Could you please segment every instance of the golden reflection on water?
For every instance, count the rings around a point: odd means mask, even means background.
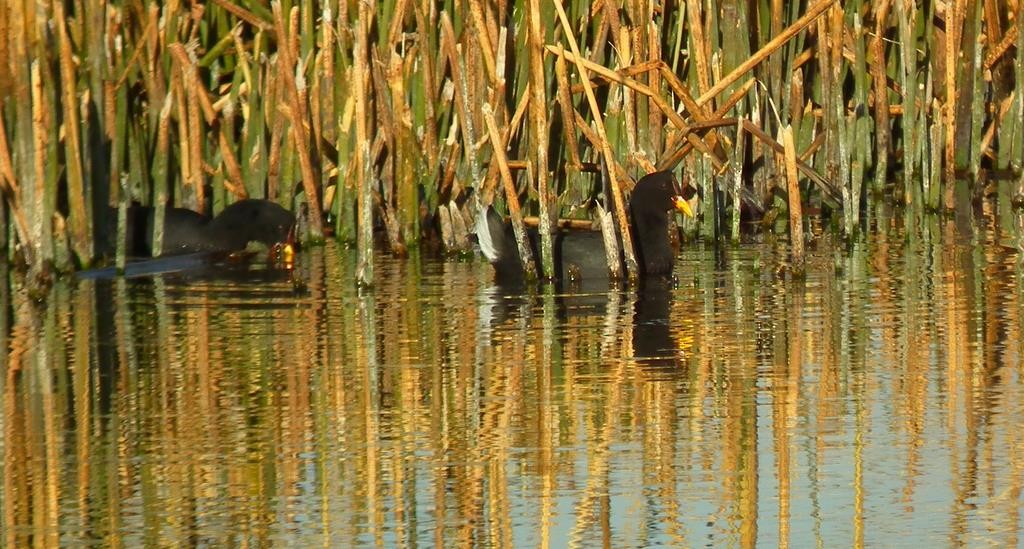
[[[211,280],[73,281],[56,286],[43,308],[15,289],[3,292],[3,385],[1,526],[3,546],[275,545],[590,546],[704,545],[855,546],[921,542],[1020,544],[1024,398],[1021,385],[1022,266],[1018,234],[988,222],[979,234],[966,237],[954,222],[926,221],[907,235],[895,224],[844,250],[824,236],[813,245],[806,280],[793,280],[783,268],[784,250],[771,240],[728,250],[688,246],[677,265],[678,285],[567,296],[510,294],[492,286],[489,266],[476,263],[380,260],[375,290],[354,289],[351,256],[330,246],[299,257],[304,290],[268,275],[247,283]]]

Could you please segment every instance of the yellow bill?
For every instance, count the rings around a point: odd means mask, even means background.
[[[673,197],[673,204],[676,209],[684,214],[689,217],[694,217],[693,211],[688,202],[682,196],[677,195]]]

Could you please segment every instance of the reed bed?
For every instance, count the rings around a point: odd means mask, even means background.
[[[1024,62],[1024,19],[1020,0],[889,1],[782,0],[643,2],[446,1],[388,0],[379,4],[305,0],[266,3],[249,0],[45,2],[4,2],[0,9],[0,91],[0,184],[6,257],[24,264],[37,280],[105,258],[111,209],[133,201],[215,212],[237,198],[261,197],[310,212],[302,237],[312,243],[331,235],[360,249],[359,282],[373,284],[372,255],[378,233],[393,254],[437,239],[452,254],[468,250],[467,230],[481,207],[495,202],[511,213],[519,236],[526,216],[548,236],[559,218],[587,218],[594,198],[612,213],[624,247],[626,276],[636,273],[623,201],[635,178],[654,169],[672,169],[700,195],[700,217],[683,229],[702,238],[738,240],[750,220],[769,226],[784,211],[796,243],[807,215],[825,215],[847,236],[856,236],[872,203],[893,201],[935,212],[991,195],[1020,207],[1024,199]],[[539,277],[553,274],[550,238],[540,246]]]

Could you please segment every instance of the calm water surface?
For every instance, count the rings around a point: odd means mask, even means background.
[[[244,280],[172,277],[60,283],[42,307],[29,302],[15,284],[3,292],[0,437],[0,529],[3,546],[207,546],[678,546],[1021,545],[1024,444],[1024,382],[1021,378],[1023,289],[1020,229],[981,218],[977,233],[958,229],[955,221],[930,220],[904,231],[901,221],[884,221],[877,234],[846,248],[823,236],[812,242],[806,279],[788,276],[785,245],[769,237],[735,247],[686,246],[677,263],[678,284],[568,295],[510,293],[493,286],[491,267],[481,262],[379,259],[376,289],[359,292],[352,283],[354,254],[331,246],[302,254],[298,274],[307,286],[296,292],[291,281],[263,272]]]

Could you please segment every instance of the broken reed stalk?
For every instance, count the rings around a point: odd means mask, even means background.
[[[477,155],[477,137],[470,104],[468,87],[462,55],[456,45],[455,33],[451,22],[446,12],[442,12],[440,28],[441,32],[441,47],[447,59],[453,85],[455,104],[459,128],[463,138],[463,149],[466,161],[469,166],[471,180],[474,188],[478,189],[481,182],[481,169]]]
[[[323,6],[321,14],[322,22],[319,31],[321,36],[317,60],[314,65],[314,74],[320,75],[315,81],[319,93],[314,94],[319,106],[319,112],[314,114],[314,120],[325,122],[320,130],[320,136],[318,142],[332,143],[336,141],[338,126],[335,109],[336,92],[335,75],[335,56],[333,13],[330,4]],[[330,178],[331,169],[336,168],[335,163],[324,160],[322,164],[321,181],[326,185]],[[324,210],[331,209],[325,197]]]
[[[741,198],[743,171],[743,162],[745,150],[745,135],[742,129],[742,123],[737,120],[736,127],[736,146],[731,160],[732,166],[732,183],[731,190],[733,203],[735,206],[732,210],[730,233],[730,238],[734,243],[738,243],[740,239],[741,206]]]
[[[569,86],[567,65],[564,57],[558,56],[555,61],[555,70],[557,85],[557,97],[562,120],[562,124],[565,141],[565,149],[568,154],[569,167],[573,170],[579,171],[582,166],[579,151],[579,147],[574,126],[574,110]]]
[[[180,103],[184,105],[190,130],[188,139],[190,160],[192,165],[192,184],[194,195],[194,204],[193,209],[202,213],[207,211],[206,184],[204,174],[204,164],[202,152],[204,148],[204,128],[201,121],[200,102],[198,95],[198,86],[193,82],[194,72],[188,71],[184,65],[179,65],[179,70],[182,74],[182,82],[188,100]],[[175,50],[171,49],[172,55]]]
[[[1024,62],[1021,58],[1024,47],[1024,16],[1018,16],[1017,20],[1016,49],[1018,57],[1015,67],[1015,80],[1017,87],[1012,93],[1012,104],[1008,113],[1008,127],[1005,133],[1009,138],[1005,141],[1009,144],[1004,161],[1005,165],[1010,166],[1020,173],[1016,194],[1024,202],[1024,85]]]
[[[309,118],[307,108],[306,85],[302,60],[297,58],[294,32],[286,31],[283,20],[282,10],[279,0],[273,0],[272,5],[276,34],[283,67],[279,67],[279,72],[283,77],[283,82],[288,103],[285,113],[290,122],[291,133],[295,143],[301,171],[304,196],[310,212],[321,212],[319,193],[319,179],[313,168],[312,152],[307,124]],[[309,215],[309,238],[316,242],[323,240],[323,232],[321,215]],[[291,15],[293,19],[297,17],[298,8],[293,5]]]
[[[920,173],[919,165],[916,161],[918,119],[916,102],[917,78],[917,53],[915,37],[913,33],[916,26],[917,12],[916,6],[900,0],[896,0],[896,13],[899,31],[900,81],[902,94],[901,103],[903,108],[901,125],[903,157],[904,202],[910,202],[909,198],[915,181],[915,173]],[[925,183],[925,197],[929,194]],[[926,205],[935,206],[928,203],[926,198]]]
[[[437,103],[435,73],[436,33],[437,29],[428,24],[422,5],[414,4],[413,8],[417,31],[424,41],[419,50],[419,61],[422,67],[420,72],[422,80],[422,98],[423,148],[428,166],[436,166],[438,162],[439,150],[439,140],[436,120],[437,112],[435,107]]]
[[[561,0],[555,0],[554,4],[566,38],[570,46],[580,79],[584,84],[584,91],[593,117],[598,139],[601,144],[601,154],[608,166],[608,182],[612,197],[613,206],[621,236],[627,276],[631,282],[637,280],[639,276],[639,270],[631,235],[618,175],[612,168],[615,164],[615,158],[609,144],[602,119],[602,113],[595,96],[577,44]],[[617,262],[612,264],[610,271],[613,278],[621,277]]]
[[[278,114],[277,106],[282,102],[282,86],[281,79],[276,77],[276,73],[280,70],[281,59],[277,59],[274,63],[268,66],[268,72],[275,74],[267,81],[267,104],[273,106],[268,114],[270,120],[269,129],[269,150],[267,154],[267,195],[272,198],[279,194],[282,158],[282,151],[285,139],[285,117]]]
[[[479,46],[479,51],[482,55],[487,81],[493,84],[497,83],[498,79],[496,66],[495,53],[492,48],[492,39],[484,21],[483,8],[481,5],[481,0],[469,0],[468,5],[470,15],[469,20],[475,33],[476,42]]]
[[[964,22],[966,6],[966,0],[952,0],[946,4],[946,31],[944,72],[945,94],[943,107],[945,127],[944,178],[945,191],[944,196],[944,205],[946,209],[953,209],[955,205],[953,192],[955,188],[955,162],[956,142],[957,76],[959,65],[960,43]]]
[[[826,69],[831,71],[827,79],[827,89],[825,93],[824,124],[827,133],[826,142],[826,174],[839,188],[843,199],[844,227],[850,230],[851,226],[850,220],[852,197],[850,186],[852,149],[849,128],[849,121],[846,116],[846,105],[843,99],[842,56],[846,31],[842,9],[834,4],[823,18],[819,31],[824,28],[828,35],[827,42],[822,59],[827,59]]]
[[[986,118],[990,115],[985,109],[985,88],[987,84],[978,76],[982,71],[983,58],[981,45],[979,40],[983,32],[981,24],[982,18],[982,2],[975,5],[975,12],[971,26],[971,34],[968,38],[973,53],[971,57],[971,62],[965,66],[966,77],[970,91],[971,100],[963,103],[970,110],[960,118],[970,119],[970,147],[961,147],[960,152],[966,154],[966,162],[970,179],[975,182],[978,178],[980,164],[983,153],[981,145],[982,126]],[[993,100],[994,105],[999,103]],[[985,5],[991,5],[989,1]],[[990,25],[993,20],[989,19]]]
[[[21,192],[15,176],[8,142],[6,134],[3,112],[3,101],[0,99],[0,191],[6,198],[7,205],[15,224],[15,230],[19,241],[22,245],[26,255],[26,264],[34,264],[33,252],[34,248],[25,216],[22,206]]]
[[[32,267],[39,276],[53,262],[53,245],[50,221],[51,213],[46,201],[47,173],[47,150],[50,144],[50,138],[56,135],[50,131],[50,125],[48,105],[44,98],[43,80],[39,59],[31,62],[32,121],[34,141],[34,160],[35,176],[31,183],[31,191],[32,204],[35,217],[31,222],[32,233],[32,242],[36,244],[34,254],[38,261]]]
[[[887,175],[890,146],[890,138],[889,93],[886,72],[886,59],[883,38],[887,28],[891,0],[880,0],[874,7],[873,15],[875,23],[874,30],[869,45],[869,68],[872,80],[872,89],[874,93],[875,145],[876,175],[871,186],[876,193],[881,191]]]
[[[506,124],[501,134],[502,142],[507,143],[512,142],[520,125],[529,105],[529,99],[530,95],[528,93],[522,95],[520,102],[510,122]],[[479,184],[477,188],[479,199],[483,204],[490,204],[493,202],[494,182],[499,180],[498,167],[498,163],[491,163],[483,180]],[[485,134],[479,142],[482,144],[490,139],[488,134]],[[509,161],[510,170],[517,166],[515,163]],[[521,166],[525,166],[524,162]]]
[[[266,192],[266,157],[264,143],[267,127],[263,99],[259,91],[260,83],[256,78],[249,53],[242,42],[241,28],[237,27],[231,34],[234,40],[236,49],[239,53],[236,71],[241,70],[243,80],[235,97],[241,113],[242,129],[238,141],[243,183],[249,196],[277,198]],[[263,36],[255,36],[253,49],[257,56]]]
[[[619,242],[616,236],[614,218],[611,212],[606,210],[599,202],[596,207],[596,213],[598,222],[601,230],[605,253],[606,264],[611,266],[609,274],[612,280],[621,279],[621,264],[619,250]]]
[[[528,90],[530,97],[529,116],[531,149],[539,198],[540,226],[541,270],[545,279],[551,280],[555,279],[555,267],[552,237],[552,210],[554,206],[553,194],[550,190],[548,172],[547,105],[543,57],[544,35],[542,26],[539,0],[528,0],[527,5],[529,64]],[[499,150],[499,143],[493,141],[497,135],[497,131],[491,131],[492,147]],[[489,131],[492,119],[488,118]]]
[[[705,35],[705,27],[702,18],[702,0],[686,0],[686,15],[689,20],[690,37],[693,45],[692,49],[695,66],[696,78],[698,89],[702,97],[710,88],[710,68],[709,57],[711,49]]]
[[[498,165],[505,192],[506,200],[524,274],[525,280],[537,280],[537,273],[535,263],[533,259],[528,235],[523,224],[517,192],[508,165],[505,153],[505,146],[500,137],[494,118],[493,110],[486,102],[481,108],[489,135],[492,147],[494,158]],[[476,215],[486,215],[485,210],[481,209]]]
[[[844,205],[844,215],[846,222],[845,233],[848,237],[852,237],[860,225],[860,204],[865,175],[870,155],[870,119],[867,113],[868,108],[867,55],[864,32],[859,13],[853,13],[853,27],[855,56],[854,67],[854,79],[855,83],[853,107],[847,119],[849,136],[853,150],[850,160],[850,170],[849,189],[850,201]]]
[[[174,95],[168,93],[160,112],[154,163],[153,181],[154,193],[152,238],[151,252],[154,257],[160,255],[163,250],[164,227],[168,197],[168,156],[170,152],[170,116]]]
[[[373,256],[373,182],[368,125],[367,86],[367,79],[369,75],[368,58],[368,40],[367,33],[372,17],[368,4],[362,1],[358,6],[358,14],[355,22],[353,63],[355,99],[357,184],[358,193],[357,220],[358,233],[357,242],[358,263],[357,268],[357,280],[359,284],[366,286],[372,285],[374,281]]]
[[[392,50],[387,71],[387,75],[395,118],[394,124],[395,128],[393,157],[393,175],[396,187],[396,206],[402,242],[406,246],[418,242],[420,230],[419,221],[419,202],[416,173],[417,169],[418,150],[412,125],[412,113],[405,99],[402,58]]]
[[[127,186],[127,175],[120,176],[121,187],[117,209],[116,241],[115,250],[115,269],[120,274],[124,274],[127,260],[127,243],[129,231],[128,222],[128,210],[129,196]]]
[[[226,134],[225,124],[220,123],[213,106],[210,102],[208,93],[199,79],[195,65],[182,44],[176,43],[169,46],[170,51],[183,75],[184,81],[189,89],[189,95],[197,101],[207,126],[217,129],[218,145],[225,168],[226,176],[224,183],[225,188],[234,194],[237,198],[242,199],[249,198],[243,182],[241,168]]]
[[[799,176],[797,168],[795,145],[791,125],[780,129],[781,139],[783,145],[786,170],[790,236],[793,272],[797,274],[802,274],[804,270],[803,228],[802,224],[803,220],[801,198],[798,178]]]
[[[64,138],[67,179],[66,183],[72,248],[81,264],[89,265],[93,258],[93,251],[91,218],[86,202],[86,184],[84,174],[80,133],[81,127],[78,102],[75,94],[78,88],[63,3],[59,1],[52,3],[59,47],[59,64],[65,134]]]
[[[662,152],[663,136],[661,130],[663,123],[662,115],[659,109],[650,109],[650,100],[647,101],[649,119],[645,127],[657,130],[649,133],[651,150],[656,160]],[[667,65],[660,61],[662,56],[660,38],[658,34],[658,28],[655,24],[653,13],[649,13],[647,18],[648,22],[648,60],[657,60],[668,69]],[[660,95],[661,87],[661,71],[653,71],[648,74],[648,84],[650,88]],[[653,11],[654,7],[652,2],[648,8]]]
[[[627,87],[621,87],[612,90],[622,101],[621,115],[626,142],[627,162],[633,164],[638,154],[636,121],[637,117],[634,93]],[[616,54],[619,66],[629,66],[634,62],[629,30],[625,27],[619,27]],[[611,4],[606,4],[606,8]]]

